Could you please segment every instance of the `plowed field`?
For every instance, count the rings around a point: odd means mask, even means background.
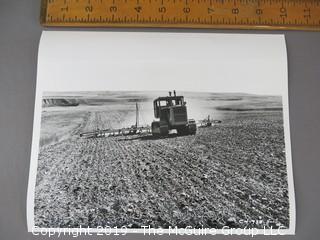
[[[289,226],[289,210],[282,110],[226,112],[223,123],[207,128],[198,128],[197,135],[187,136],[177,136],[173,134],[167,138],[155,139],[149,136],[125,136],[91,139],[79,138],[79,132],[100,128],[110,128],[115,119],[119,122],[128,115],[125,111],[83,111],[73,112],[69,110],[65,112],[54,111],[42,112],[42,142],[39,155],[35,197],[35,224],[40,227],[68,227],[124,226],[139,228],[143,225],[151,225],[152,227],[185,226],[220,228],[225,225],[236,227],[248,226],[262,228],[266,222],[271,220],[273,225]]]

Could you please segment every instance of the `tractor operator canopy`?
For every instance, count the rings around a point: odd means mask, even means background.
[[[160,107],[168,106],[185,105],[184,98],[183,96],[173,96],[171,97],[160,97],[154,100],[154,105]]]

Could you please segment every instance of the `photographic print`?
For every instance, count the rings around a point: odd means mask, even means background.
[[[44,32],[40,41],[31,163],[30,169],[27,210],[29,232],[38,229],[69,229],[89,228],[95,230],[106,227],[131,232],[142,232],[148,229],[163,229],[166,233],[172,229],[216,229],[218,235],[224,229],[255,229],[258,235],[277,229],[280,234],[294,234],[295,224],[295,212],[289,127],[286,47],[283,35],[197,34],[153,33]]]

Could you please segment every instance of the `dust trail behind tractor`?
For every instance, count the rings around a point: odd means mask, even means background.
[[[130,127],[126,127],[117,129],[99,129],[87,132],[80,133],[80,137],[93,138],[103,137],[122,136],[129,135],[142,134],[146,134],[151,133],[151,129],[150,126],[140,126],[139,123],[139,106],[137,102],[136,104],[136,123]]]

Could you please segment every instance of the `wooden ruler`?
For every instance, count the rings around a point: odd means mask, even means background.
[[[85,27],[161,27],[184,28],[210,28],[255,29],[282,29],[305,30],[320,30],[320,0],[43,0],[41,11],[41,25],[46,26]]]

